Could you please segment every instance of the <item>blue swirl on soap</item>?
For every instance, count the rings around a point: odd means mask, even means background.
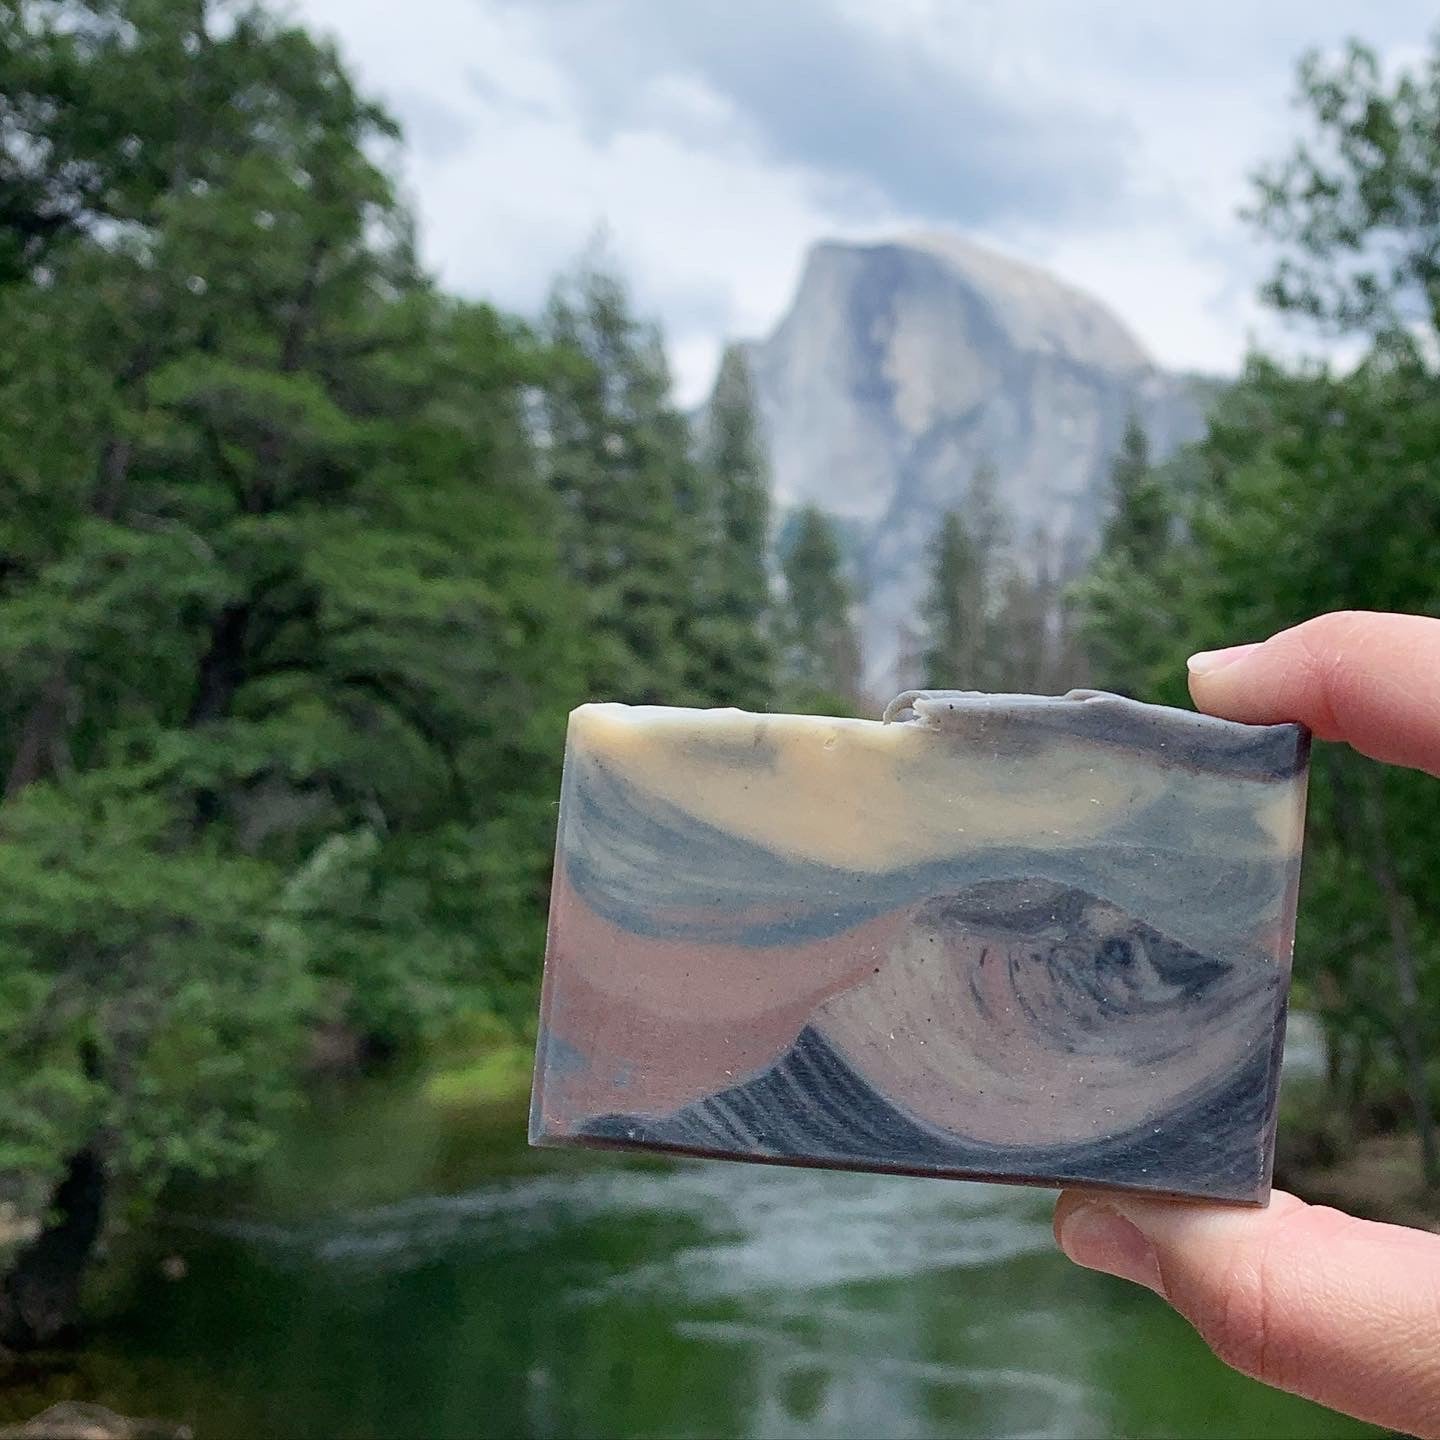
[[[768,1159],[801,1158],[845,1164],[865,1159],[896,1170],[1040,1178],[1062,1183],[1115,1181],[1167,1191],[1224,1196],[1258,1193],[1268,1181],[1265,1141],[1273,1115],[1275,1055],[1285,997],[1280,973],[1266,957],[1251,952],[1225,958],[1198,953],[1081,890],[1029,879],[986,883],[926,902],[877,978],[820,1007],[786,1053],[760,1073],[666,1115],[611,1114],[589,1121],[582,1133],[596,1140]],[[1040,1143],[1009,1143],[965,1133],[979,1120],[1019,1132],[1043,1119],[1054,1134]],[[917,1113],[926,1109],[956,1115],[951,1127]],[[1068,1078],[1063,1094],[1047,1089],[1046,1074]],[[1094,1122],[1096,1113],[1117,1115],[1114,1125]]]
[[[1279,1038],[1272,1050],[1257,1048],[1242,1065],[1153,1118],[1114,1135],[1070,1145],[1006,1146],[972,1141],[914,1119],[872,1087],[817,1030],[807,1027],[781,1061],[750,1081],[661,1117],[607,1115],[586,1123],[582,1133],[591,1139],[698,1154],[721,1154],[761,1160],[804,1158],[818,1163],[863,1164],[900,1173],[961,1173],[971,1178],[1028,1179],[1047,1184],[1089,1183],[1227,1199],[1257,1197],[1270,1182],[1262,1140],[1273,1121],[1275,1099],[1271,1075],[1279,1060]]]
[[[1062,848],[996,844],[927,863],[874,874],[788,857],[729,833],[663,799],[640,793],[602,761],[580,753],[567,763],[562,861],[571,884],[599,914],[633,933],[676,939],[726,940],[756,946],[784,946],[802,939],[838,934],[880,913],[982,881],[1034,876],[1104,895],[1137,915],[1154,905],[1158,875],[1163,883],[1167,913],[1190,944],[1224,951],[1244,942],[1242,937],[1275,918],[1297,858],[1266,847],[1252,812],[1239,805],[1215,812],[1207,821],[1227,842],[1207,854],[1186,841],[1196,822],[1165,794],[1108,829],[1095,844]],[[782,913],[784,918],[755,918],[756,912]]]

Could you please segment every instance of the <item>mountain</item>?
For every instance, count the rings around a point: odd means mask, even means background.
[[[770,451],[776,504],[781,512],[812,501],[837,518],[855,543],[865,600],[861,618],[868,681],[877,691],[907,679],[899,662],[905,631],[925,587],[925,548],[944,511],[960,502],[979,464],[993,465],[1023,563],[1038,570],[1044,552],[1073,567],[1092,550],[1100,523],[1108,468],[1129,413],[1137,414],[1158,457],[1198,435],[1214,382],[1162,372],[1123,324],[1099,302],[1044,271],[952,236],[921,234],[882,243],[821,242],[810,250],[792,306],[769,338],[747,347]]]

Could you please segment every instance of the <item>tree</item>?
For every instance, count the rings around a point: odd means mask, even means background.
[[[958,510],[946,511],[931,547],[931,583],[922,608],[923,646],[921,657],[924,684],[936,688],[981,689],[981,658],[986,642],[987,620],[981,563],[977,548]]]
[[[701,507],[699,476],[691,458],[689,426],[670,401],[670,380],[658,332],[634,318],[623,283],[593,255],[554,288],[544,328],[556,357],[542,397],[546,476],[560,507],[562,555],[567,573],[581,592],[589,651],[585,689],[592,698],[673,705],[692,697],[685,653],[688,631],[698,618],[695,572]]]
[[[204,4],[98,0],[88,5],[7,9],[0,81],[19,227],[0,296],[0,642],[0,881],[8,898],[0,916],[0,1197],[47,1222],[0,1282],[0,1344],[43,1344],[74,1319],[78,1284],[113,1191],[150,1196],[174,1174],[222,1175],[254,1159],[295,1090],[308,1029],[338,1019],[385,1047],[412,1042],[468,1003],[498,1008],[526,993],[548,869],[549,815],[565,709],[582,693],[568,593],[553,538],[555,504],[535,473],[522,396],[547,375],[548,357],[489,310],[439,298],[415,267],[409,220],[372,155],[394,126],[356,92],[332,51],[244,4],[213,25]]]
[[[1167,546],[1173,523],[1172,504],[1166,482],[1151,461],[1148,438],[1134,413],[1128,417],[1119,452],[1111,465],[1109,502],[1100,546],[1104,553],[1140,569],[1151,563]]]
[[[786,592],[780,625],[783,702],[787,708],[812,713],[853,713],[861,704],[860,644],[852,616],[853,594],[844,574],[842,554],[833,523],[814,505],[800,509],[794,521],[791,538],[781,557]]]
[[[1440,442],[1440,395],[1423,368],[1383,352],[1345,377],[1314,370],[1290,374],[1257,360],[1211,418],[1205,438],[1167,473],[1180,515],[1165,549],[1140,571],[1124,556],[1103,552],[1078,593],[1089,638],[1133,676],[1145,698],[1185,704],[1184,658],[1190,652],[1266,635],[1326,609],[1371,608],[1437,613],[1430,540],[1440,522],[1440,490],[1433,478],[1433,455]],[[1296,988],[1320,1013],[1332,1052],[1332,1108],[1360,1126],[1370,1099],[1390,1087],[1402,1094],[1424,1145],[1427,1179],[1437,1178],[1430,1054],[1440,982],[1440,933],[1430,879],[1440,848],[1440,828],[1424,778],[1382,769],[1353,755],[1320,750],[1314,760],[1304,892],[1296,951]]]
[[[998,498],[994,468],[984,463],[977,469],[963,507],[945,514],[930,549],[930,582],[921,610],[922,647],[918,656],[925,684],[997,692],[1027,692],[1066,687],[1075,661],[1070,649],[1053,549],[1042,529],[1032,537],[1026,569],[1011,549],[1008,526]]]
[[[1416,65],[1387,79],[1373,51],[1354,41],[1335,63],[1312,53],[1300,66],[1300,92],[1312,131],[1285,160],[1259,176],[1255,221],[1280,247],[1280,258],[1266,294],[1277,309],[1371,342],[1371,352],[1354,374],[1337,379],[1324,371],[1286,378],[1267,366],[1251,372],[1262,402],[1224,435],[1227,459],[1258,433],[1269,473],[1266,499],[1285,508],[1265,536],[1274,547],[1275,587],[1326,608],[1345,603],[1437,613],[1437,597],[1421,552],[1435,520],[1436,493],[1430,474],[1439,433],[1434,366],[1440,311],[1440,44]],[[1434,1035],[1437,931],[1433,901],[1423,873],[1440,853],[1432,819],[1433,804],[1413,776],[1386,773],[1349,756],[1329,759],[1316,772],[1315,829],[1324,835],[1327,918],[1347,949],[1337,956],[1331,941],[1323,995],[1335,1049],[1368,1062],[1353,1069],[1352,1103],[1365,1089],[1360,1068],[1373,1068],[1373,1036],[1399,1058],[1405,1092],[1422,1144],[1426,1182],[1440,1186],[1440,1141],[1435,1132],[1433,1078],[1425,1061]],[[1297,555],[1299,539],[1330,548]],[[1377,961],[1390,982],[1375,984]],[[1281,567],[1299,562],[1293,577]]]
[[[700,556],[703,602],[691,649],[698,669],[693,686],[712,695],[716,703],[763,711],[772,701],[776,684],[769,568],[769,477],[748,364],[741,348],[731,346],[724,353],[706,418],[699,472],[709,494],[708,514],[702,516]]]
[[[1253,215],[1259,228],[1281,244],[1284,252],[1265,294],[1281,310],[1305,315],[1331,330],[1400,339],[1421,327],[1432,340],[1440,336],[1440,54],[1433,50],[1420,64],[1387,81],[1374,51],[1352,40],[1338,61],[1310,52],[1299,67],[1300,101],[1309,114],[1312,132],[1284,161],[1261,171]]]
[[[1127,422],[1120,450],[1113,461],[1099,552],[1088,576],[1072,589],[1072,599],[1081,614],[1080,632],[1096,685],[1136,698],[1155,699],[1155,688],[1173,659],[1176,627],[1170,620],[1180,582],[1172,546],[1176,525],[1175,496],[1184,486],[1184,459],[1162,468],[1151,464],[1147,438],[1134,415]]]

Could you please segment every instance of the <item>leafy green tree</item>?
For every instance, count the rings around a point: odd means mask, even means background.
[[[1284,160],[1261,171],[1253,215],[1260,229],[1281,244],[1283,254],[1265,294],[1278,308],[1310,317],[1329,329],[1395,337],[1421,327],[1433,339],[1440,334],[1440,56],[1434,49],[1417,64],[1388,78],[1375,51],[1353,40],[1337,60],[1312,51],[1299,66],[1300,97],[1311,131]]]
[[[781,696],[786,708],[813,713],[854,713],[862,704],[859,641],[853,618],[853,592],[845,575],[840,545],[832,521],[816,506],[803,507],[797,514],[781,562],[785,585],[784,603],[780,622],[782,675]]]
[[[1262,173],[1254,218],[1282,252],[1267,294],[1278,309],[1372,342],[1372,352],[1354,374],[1282,376],[1263,366],[1251,377],[1259,399],[1220,436],[1227,460],[1259,438],[1270,478],[1249,480],[1264,496],[1275,576],[1268,587],[1316,610],[1344,604],[1437,613],[1437,590],[1423,553],[1434,519],[1433,455],[1439,440],[1434,352],[1440,333],[1440,44],[1416,64],[1387,76],[1373,52],[1353,41],[1336,62],[1311,54],[1300,66],[1300,95],[1310,131],[1286,160]],[[1324,859],[1312,868],[1325,876],[1322,951],[1330,957],[1319,988],[1338,1061],[1331,1081],[1348,1071],[1350,1094],[1335,1097],[1359,1109],[1367,1073],[1395,1061],[1421,1141],[1428,1184],[1440,1186],[1440,1142],[1434,1122],[1434,1078],[1428,1060],[1436,1031],[1437,927],[1432,891],[1424,878],[1440,851],[1430,798],[1422,782],[1341,755],[1317,765],[1313,812]]]
[[[573,610],[552,537],[556,504],[534,470],[523,395],[548,375],[547,356],[486,308],[443,301],[416,270],[408,218],[372,155],[395,128],[355,91],[332,51],[244,3],[213,24],[205,4],[96,0],[88,5],[7,7],[0,70],[15,229],[0,293],[0,591],[0,881],[8,899],[0,918],[0,1197],[48,1223],[0,1282],[0,1344],[43,1344],[73,1319],[80,1278],[112,1191],[151,1195],[173,1174],[220,1175],[252,1160],[293,1097],[309,1027],[335,1019],[388,1047],[416,1040],[466,1003],[501,1008],[528,991],[548,865],[549,813],[564,712],[582,692]]]

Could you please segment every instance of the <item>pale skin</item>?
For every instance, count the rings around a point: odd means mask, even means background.
[[[1381,1426],[1440,1440],[1440,1235],[1364,1221],[1278,1191],[1264,1210],[1243,1210],[1119,1195],[1066,1191],[1057,1204],[1054,1233],[1072,1261],[1148,1286],[1185,1315],[1222,1360],[1245,1374]],[[1250,723],[1304,722],[1320,740],[1344,741],[1366,756],[1440,776],[1440,619],[1361,612],[1323,615],[1260,643],[1195,655],[1190,662],[1190,690],[1199,710]]]

